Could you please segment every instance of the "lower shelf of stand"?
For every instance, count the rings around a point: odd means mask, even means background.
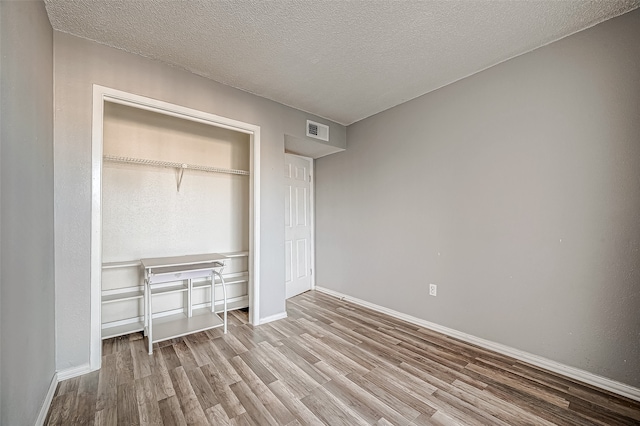
[[[120,336],[136,332],[144,331],[144,322],[142,321],[132,323],[118,326],[103,328],[102,331],[102,340],[106,339]]]
[[[154,318],[152,324],[152,343],[160,342],[166,340],[183,336],[217,327],[223,326],[223,321],[216,313],[212,313],[210,308],[193,309],[193,316],[190,318],[183,314],[177,314],[159,318]]]

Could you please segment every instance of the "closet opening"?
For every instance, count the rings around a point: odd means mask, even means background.
[[[90,361],[91,371],[100,368],[102,339],[142,331],[149,340],[152,322],[154,326],[183,317],[185,335],[197,323],[208,324],[205,315],[222,317],[223,305],[229,310],[249,307],[249,322],[259,324],[259,162],[260,130],[258,126],[100,86],[94,85],[92,152],[91,352]],[[197,258],[222,255],[224,267],[220,272],[218,281],[190,272],[187,278],[161,284],[152,291],[145,280],[149,259]],[[154,342],[161,335],[154,331]]]

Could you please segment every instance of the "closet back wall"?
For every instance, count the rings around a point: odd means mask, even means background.
[[[177,169],[118,163],[105,161],[103,165],[103,262],[128,261],[142,258],[214,252],[244,251],[249,249],[249,176],[207,172],[185,169],[179,192],[177,191]],[[106,103],[104,123],[104,154],[120,156],[201,165],[230,169],[249,170],[249,135],[117,104]]]

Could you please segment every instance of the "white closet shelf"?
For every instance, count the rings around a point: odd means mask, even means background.
[[[179,285],[174,285],[166,286],[158,288],[151,288],[151,294],[155,295],[172,293],[183,292],[184,292],[188,290],[188,286],[184,284],[177,284]]]
[[[113,269],[131,267],[137,267],[141,265],[140,261],[138,260],[134,260],[132,261],[108,262],[102,264],[102,269]]]
[[[109,155],[103,155],[103,160],[105,161],[123,163],[142,165],[160,167],[164,167],[180,169],[188,169],[200,171],[241,175],[250,175],[249,171],[235,169],[231,169],[209,166],[190,164],[184,163],[155,160]]]
[[[118,326],[110,327],[102,327],[102,340],[129,334],[136,332],[144,331],[144,322],[142,321],[132,323]]]
[[[102,303],[104,304],[113,302],[117,302],[134,299],[143,298],[144,294],[143,290],[137,290],[133,291],[130,291],[122,293],[113,294],[107,295],[102,295]]]
[[[248,251],[238,251],[240,252],[235,252],[219,253],[222,255],[228,258],[243,257],[248,257],[249,253]]]
[[[235,274],[232,276],[227,277],[223,275],[225,282],[227,285],[234,284],[242,282],[248,282],[248,278],[249,276],[248,272],[243,272],[245,273]]]
[[[248,308],[249,307],[248,296],[243,296],[227,303],[227,310],[230,311],[239,309]],[[214,308],[216,313],[219,313],[223,311],[223,302],[216,302]]]
[[[230,285],[239,283],[244,282],[248,282],[248,271],[243,273],[235,273],[229,274],[230,276],[225,276],[223,273],[223,277],[226,285]],[[207,280],[203,281],[193,282],[193,289],[202,288],[209,288],[211,285],[211,281]],[[217,286],[221,285],[221,282],[217,282],[213,285]]]
[[[102,263],[102,269],[113,269],[131,267],[138,267],[142,265],[139,259],[134,260],[120,261]],[[248,251],[235,251],[237,252],[232,252],[218,253],[222,256],[228,258],[233,258],[248,257],[249,253]]]
[[[193,285],[193,289],[207,288],[211,288],[211,281],[201,281],[197,282],[193,282],[192,287]],[[225,283],[227,283],[225,279]]]

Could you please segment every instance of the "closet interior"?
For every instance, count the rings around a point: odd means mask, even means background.
[[[211,254],[222,254],[224,266],[221,274],[226,284],[227,310],[249,307],[249,283],[250,135],[237,131],[111,102],[104,103],[102,193],[102,339],[148,330],[149,322],[170,323],[175,337],[195,331],[189,328],[179,329],[194,312],[209,310],[220,313],[223,309],[223,287],[212,278],[176,273],[174,281],[165,281],[150,292],[145,285],[145,272],[141,259],[186,257],[192,259]],[[150,305],[153,312],[146,312]]]

